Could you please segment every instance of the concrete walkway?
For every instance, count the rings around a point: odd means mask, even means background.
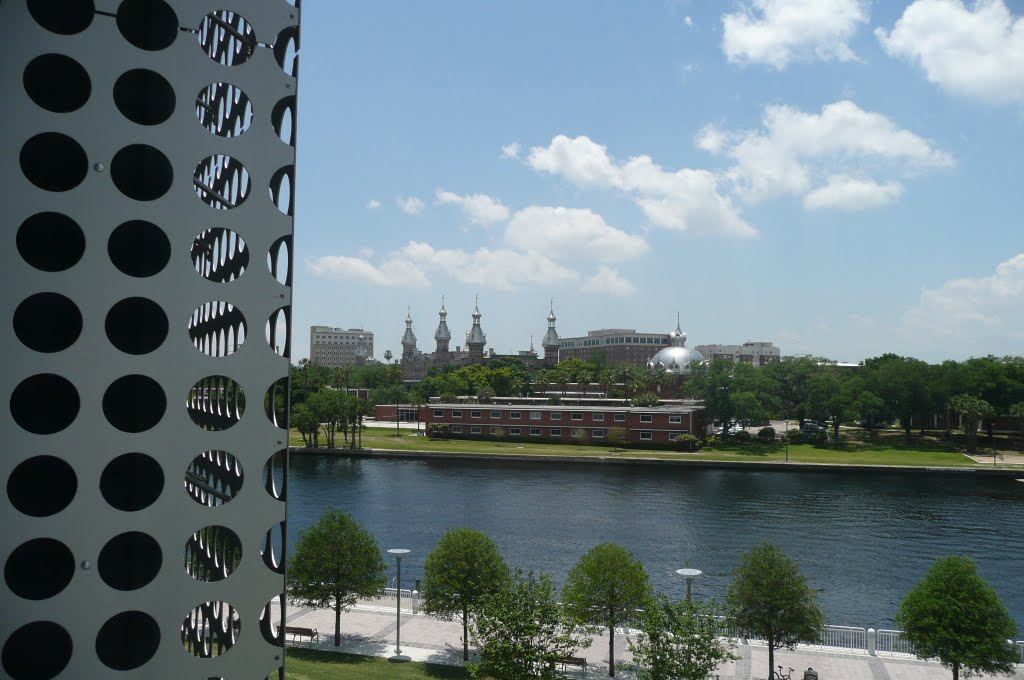
[[[844,653],[817,651],[799,646],[796,651],[776,651],[776,664],[794,668],[792,680],[802,680],[804,671],[809,668],[816,670],[820,680],[949,680],[953,674],[938,663],[921,661],[913,657],[869,656],[865,653]],[[389,657],[395,653],[396,616],[394,612],[352,610],[341,615],[342,646],[335,648],[333,644],[334,616],[332,610],[310,610],[289,606],[288,624],[318,629],[321,641],[311,647],[329,651],[335,650],[370,656]],[[457,621],[445,622],[421,615],[403,614],[401,626],[402,653],[414,660],[453,665],[462,664],[461,624]],[[719,680],[751,680],[767,678],[767,647],[741,644],[733,650],[740,659],[722,665],[718,670]],[[588,678],[607,677],[607,658],[608,640],[606,635],[595,636],[590,648],[579,653],[588,661]],[[616,664],[632,662],[626,635],[616,634]],[[1018,665],[1013,680],[1024,680],[1024,667]],[[585,675],[578,671],[566,677],[581,678]],[[630,678],[631,674],[617,672],[616,677]],[[305,647],[308,643],[300,642],[293,646]],[[983,678],[1008,676],[979,676]]]

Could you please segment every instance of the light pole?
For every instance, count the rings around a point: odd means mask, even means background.
[[[411,553],[409,549],[392,548],[386,552],[395,556],[397,573],[396,574],[396,643],[395,656],[391,658],[398,661],[410,660],[401,654],[400,641],[401,607],[401,583],[400,579],[401,573],[401,559],[405,554]]]
[[[675,570],[675,573],[686,578],[687,586],[687,601],[692,601],[692,582],[693,578],[701,575],[702,571],[697,569],[685,568]]]
[[[787,418],[786,425],[786,431],[785,435],[786,447],[786,461],[788,464],[789,441],[789,421]]]

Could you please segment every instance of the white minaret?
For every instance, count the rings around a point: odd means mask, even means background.
[[[481,314],[479,310],[478,297],[476,298],[474,311],[472,315],[473,321],[472,327],[466,338],[466,345],[468,349],[468,353],[471,363],[482,363],[484,356],[484,347],[486,343],[486,338],[483,332],[480,324]]]
[[[558,361],[558,351],[560,343],[558,335],[555,327],[556,317],[553,311],[553,298],[552,300],[549,315],[547,316],[548,326],[546,333],[542,341],[542,347],[544,350],[544,365],[547,367],[553,367]]]

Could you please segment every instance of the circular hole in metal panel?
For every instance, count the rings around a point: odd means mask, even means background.
[[[23,73],[23,85],[30,98],[41,108],[58,113],[67,113],[81,108],[89,99],[91,92],[91,80],[86,70],[75,60],[63,54],[49,53],[34,58],[26,67]]]
[[[200,233],[193,241],[191,256],[196,271],[208,280],[224,283],[234,280],[241,276],[249,262],[249,251],[243,239],[234,231],[223,228],[211,228]]]
[[[37,352],[50,353],[59,352],[73,345],[80,335],[83,327],[83,318],[78,306],[71,300],[63,295],[51,292],[36,293],[22,301],[15,310],[13,318],[13,328],[18,339],[27,347]]]
[[[154,275],[163,270],[170,258],[171,252],[170,242],[163,230],[148,221],[140,220],[132,220],[119,225],[111,234],[107,244],[108,256],[117,269],[130,276],[141,278]]]
[[[137,452],[130,452],[119,456],[106,465],[100,477],[100,492],[108,504],[121,511],[132,512],[144,509],[154,503],[161,494],[164,484],[164,474],[158,462],[150,456]]]
[[[245,409],[245,395],[240,385],[229,377],[217,375],[205,377],[192,386],[187,397],[186,407],[190,417],[197,426],[206,431],[220,431],[228,429],[237,423],[243,416]]]
[[[175,40],[179,31],[179,21],[174,11],[164,0],[124,0],[117,9],[116,21],[119,31],[128,42],[138,48],[149,51],[157,51],[169,47]]]
[[[257,45],[257,40],[252,27],[244,17],[234,12],[226,10],[218,10],[207,15],[200,24],[198,32],[198,41],[203,51],[214,61],[227,66],[235,66],[245,63],[253,54]]]
[[[162,552],[158,542],[148,534],[133,531],[120,534],[109,540],[101,549],[97,562],[97,570],[102,580],[111,588],[122,591],[131,591],[139,589],[150,583],[158,574],[162,564]]]
[[[173,182],[173,170],[167,157],[156,148],[143,144],[132,144],[119,150],[111,161],[110,172],[111,179],[120,192],[130,198],[140,201],[150,201],[158,199],[169,190]]]
[[[115,615],[104,623],[97,634],[95,642],[95,651],[101,662],[108,667],[120,671],[130,670],[140,667],[152,658],[160,645],[160,629],[156,621],[149,615],[140,611],[126,611]]]
[[[7,479],[7,496],[13,507],[23,514],[34,517],[44,517],[53,515],[65,509],[72,502],[77,490],[77,477],[73,469],[66,461],[51,455],[40,455],[27,459],[16,466]]]
[[[70,660],[72,653],[73,645],[71,637],[65,629],[57,623],[49,621],[35,621],[17,628],[5,641],[2,652],[2,666],[12,680],[50,680],[62,672]]]
[[[25,430],[34,434],[44,435],[59,432],[69,426],[77,417],[80,407],[80,397],[73,384],[65,378],[54,374],[37,374],[24,379],[14,390],[10,399],[10,412],[16,423]]]
[[[228,503],[240,492],[244,479],[244,474],[240,461],[229,452],[218,450],[208,450],[195,457],[186,470],[184,481],[184,487],[190,498],[199,504],[210,507],[218,507]]]
[[[92,22],[95,12],[95,6],[93,0],[28,0],[28,8],[31,15],[38,24],[51,32],[63,35],[72,35],[84,31]]]
[[[84,180],[88,172],[88,161],[85,151],[79,143],[67,135],[54,132],[44,132],[34,136],[23,145],[19,156],[20,166],[25,177],[34,185],[47,191],[62,192],[75,188]]]
[[[118,301],[109,311],[105,320],[105,330],[108,340],[118,349],[126,353],[136,355],[148,354],[161,346],[168,334],[168,321],[166,315],[160,306],[149,298],[133,297]]]
[[[54,212],[41,212],[27,218],[20,226],[16,238],[19,255],[32,267],[49,272],[63,271],[77,264],[85,251],[85,236],[78,224],[68,216]]]
[[[76,568],[75,559],[70,549],[63,543],[52,538],[36,538],[21,544],[12,551],[4,566],[4,578],[8,588],[16,595],[27,600],[42,600],[55,596],[67,587],[74,575]]]
[[[114,381],[105,391],[102,404],[103,412],[109,423],[119,430],[130,433],[137,433],[152,429],[161,419],[166,409],[166,396],[161,386],[153,379],[143,375],[134,374],[122,377]]]
[[[242,560],[242,545],[235,531],[223,526],[214,525],[200,528],[186,542],[184,553],[184,563],[186,572],[195,580],[203,582],[215,582],[223,580],[232,574]]]
[[[118,109],[127,119],[140,125],[151,126],[160,124],[167,120],[174,112],[176,100],[173,88],[165,78],[156,72],[146,69],[135,69],[124,72],[116,81],[113,90],[113,99]]]

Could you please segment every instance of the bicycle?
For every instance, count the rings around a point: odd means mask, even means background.
[[[782,674],[783,665],[778,666],[779,671],[772,671],[772,676],[771,680],[792,680],[792,673],[794,670],[791,666],[789,669],[789,674]]]

